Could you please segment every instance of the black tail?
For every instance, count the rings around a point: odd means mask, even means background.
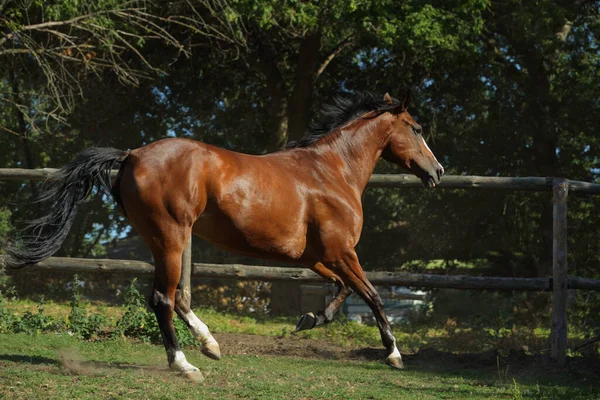
[[[129,153],[125,151],[109,148],[89,148],[78,154],[73,161],[60,169],[45,183],[40,196],[35,202],[48,202],[49,214],[45,216],[30,222],[26,229],[27,235],[22,237],[18,243],[9,243],[6,250],[5,264],[11,268],[19,268],[42,261],[58,251],[65,239],[72,225],[77,213],[78,206],[87,199],[94,187],[111,195],[111,170],[116,164],[125,160]]]

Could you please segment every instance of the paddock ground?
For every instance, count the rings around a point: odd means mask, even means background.
[[[189,382],[167,370],[163,347],[129,340],[79,341],[67,335],[45,334],[36,335],[14,334],[0,334],[0,398],[10,399],[65,398],[90,399],[166,399],[170,398],[275,399],[368,399],[522,399],[600,399],[600,359],[570,358],[565,368],[558,369],[544,356],[531,356],[516,351],[505,357],[497,357],[494,353],[468,354],[453,354],[424,349],[404,356],[406,369],[401,371],[393,370],[380,361],[383,355],[381,348],[340,346],[321,340],[216,332],[215,336],[221,344],[223,359],[217,362],[207,359],[194,346],[186,349],[187,358],[202,370],[206,380],[202,383]]]

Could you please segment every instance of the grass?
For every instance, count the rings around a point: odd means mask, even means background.
[[[237,314],[216,311],[212,309],[200,309],[195,311],[202,321],[206,323],[213,332],[239,333],[278,337],[287,336],[295,331],[295,327],[298,318],[258,316],[241,316]],[[297,333],[298,337],[304,338],[327,339],[336,344],[343,345],[381,346],[379,331],[376,327],[338,321],[331,324],[324,329],[305,331]],[[124,311],[123,307],[100,302],[93,302],[82,300],[82,306],[86,308],[88,314],[96,313],[105,316],[108,324],[107,329],[113,329],[116,323],[123,315]],[[44,314],[61,321],[67,321],[70,310],[68,302],[61,302],[47,301],[44,307]],[[33,313],[37,312],[38,302],[30,300],[12,300],[6,302],[6,308],[14,314],[20,315],[28,311]]]
[[[578,399],[598,398],[600,394],[598,381],[585,382],[568,376],[543,376],[532,372],[511,379],[507,376],[499,377],[496,371],[464,368],[453,368],[428,362],[422,366],[414,365],[403,371],[393,370],[380,363],[297,359],[282,357],[228,356],[217,362],[206,359],[196,350],[187,350],[188,360],[201,368],[206,380],[203,384],[191,383],[166,370],[164,349],[159,346],[120,340],[91,342],[79,341],[67,335],[46,335],[0,334],[0,398],[13,399],[35,398],[54,399],[74,398],[85,399],[142,398],[147,399],[188,398],[257,399],[323,398],[340,399],[356,398],[389,399],[489,399],[493,398]],[[77,374],[61,365],[60,358],[79,359]]]
[[[223,312],[218,312],[213,309],[196,309],[196,313],[209,327],[214,332],[240,333],[279,337],[287,337],[293,333],[295,337],[324,340],[340,346],[360,346],[381,347],[381,341],[378,329],[374,326],[362,325],[339,318],[322,328],[294,333],[298,318],[258,316],[244,316]],[[434,347],[439,350],[461,352],[459,351],[481,352],[493,349],[514,348],[526,344],[533,353],[541,351],[547,346],[549,330],[538,330],[534,332],[519,331],[515,333],[508,330],[501,335],[488,333],[471,329],[457,329],[449,332],[442,326],[431,327],[427,326],[412,327],[396,326],[394,332],[400,349],[404,352],[413,352],[424,347]],[[112,330],[125,311],[123,307],[100,302],[82,301],[82,305],[87,309],[88,314],[97,313],[106,317],[108,325],[105,329]],[[44,313],[58,320],[66,321],[70,311],[69,303],[49,301],[45,304]],[[36,314],[38,303],[30,300],[14,300],[6,302],[6,308],[17,315],[28,311]]]
[[[99,301],[90,301],[82,299],[81,304],[87,309],[88,313],[97,313],[107,317],[108,323],[114,326],[118,320],[122,317],[124,310],[123,306],[112,305],[108,303]],[[66,321],[70,311],[69,302],[65,301],[58,302],[51,300],[46,300],[44,307],[44,313],[58,320]],[[28,299],[13,299],[5,302],[5,307],[12,312],[18,314],[22,314],[28,311],[36,314],[39,302]]]

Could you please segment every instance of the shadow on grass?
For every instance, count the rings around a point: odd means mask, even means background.
[[[27,356],[12,354],[0,354],[0,361],[6,361],[18,363],[25,363],[37,365],[45,364],[54,365],[60,365],[60,362],[58,360],[45,357],[35,356]]]
[[[67,372],[76,375],[108,375],[120,372],[129,372],[145,374],[155,374],[160,375],[168,372],[168,368],[151,365],[134,365],[125,363],[113,362],[109,363],[105,362],[90,360],[84,360],[78,353],[71,349],[63,349],[58,352],[56,359],[38,356],[27,356],[12,354],[0,354],[0,361],[8,361],[22,364],[41,365],[49,365],[61,367]]]
[[[495,351],[491,351],[480,353],[454,353],[425,348],[414,354],[404,354],[403,358],[406,370],[432,373],[449,376],[464,376],[469,375],[476,379],[485,376],[496,381],[512,382],[512,377],[518,377],[523,379],[542,380],[549,382],[569,381],[573,384],[577,381],[585,381],[586,385],[590,385],[600,388],[600,359],[587,357],[568,357],[565,366],[559,366],[547,355],[540,354],[534,355],[527,354],[523,351],[510,351],[508,355],[502,355]],[[350,351],[350,357],[358,360],[379,361],[383,360],[386,355],[385,350],[378,348],[364,348]]]

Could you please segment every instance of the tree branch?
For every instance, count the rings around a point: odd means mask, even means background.
[[[89,245],[84,254],[82,257],[87,258],[93,250],[94,248],[99,242],[104,235],[108,230],[108,226],[104,225],[102,230],[98,233],[93,242]]]
[[[51,21],[42,23],[23,26],[14,32],[12,34],[24,31],[36,30],[40,30],[48,28],[68,25],[72,25],[79,21],[89,19],[101,15],[114,14],[120,11],[122,12],[131,11],[138,11],[138,8],[125,8],[127,9],[109,10],[105,10],[78,16],[68,20],[58,21]],[[11,34],[10,32],[7,36]]]
[[[561,28],[555,35],[558,40],[562,42],[566,42],[566,40],[573,27],[573,22],[571,21],[566,21],[564,25]]]
[[[573,349],[573,351],[578,351],[581,349],[597,342],[600,341],[600,336],[597,336],[587,341]]]
[[[68,114],[74,107],[75,97],[84,95],[81,84],[87,73],[99,74],[101,70],[112,70],[122,84],[137,86],[141,79],[151,78],[151,73],[158,74],[165,72],[142,52],[142,43],[153,39],[177,50],[174,60],[182,53],[186,56],[190,55],[189,39],[194,34],[202,36],[216,48],[222,51],[221,42],[230,47],[245,47],[244,27],[227,0],[208,0],[200,2],[201,7],[189,0],[184,0],[175,6],[169,6],[166,12],[162,7],[156,7],[151,3],[126,3],[114,8],[90,12],[65,20],[34,23],[26,19],[26,15],[37,15],[38,4],[25,2],[20,7],[24,17],[17,16],[7,19],[3,15],[2,27],[11,27],[12,31],[0,33],[0,58],[30,56],[36,64],[27,63],[28,67],[34,64],[46,81],[27,103],[20,104],[29,129],[33,131],[37,130],[35,113],[30,110],[49,106],[55,119],[61,120],[61,114]],[[179,39],[182,30],[188,31],[185,41]],[[46,98],[46,103],[41,107],[40,97]]]
[[[321,64],[317,70],[314,80],[316,81],[319,77],[324,71],[333,59],[338,55],[345,49],[353,44],[354,36],[355,35],[351,35],[341,41],[329,54]]]

